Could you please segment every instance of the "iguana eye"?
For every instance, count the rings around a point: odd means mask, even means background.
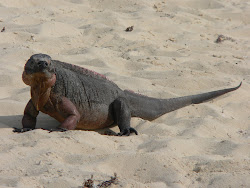
[[[34,63],[34,61],[32,60],[27,60],[29,61],[25,64],[28,64],[33,65]]]

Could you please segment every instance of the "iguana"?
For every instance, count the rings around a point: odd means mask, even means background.
[[[35,54],[26,62],[22,76],[23,82],[31,87],[31,97],[24,111],[24,115],[22,121],[23,129],[14,128],[14,132],[23,132],[35,129],[36,125],[36,117],[40,111],[49,115],[57,120],[61,123],[59,127],[51,131],[61,131],[77,129],[92,130],[108,127],[116,123],[119,127],[120,131],[117,135],[129,135],[132,133],[138,134],[136,130],[130,126],[131,117],[139,117],[143,119],[151,121],[169,112],[173,111],[191,104],[197,104],[219,96],[237,89],[241,86],[241,83],[236,87],[209,92],[200,94],[168,99],[159,99],[141,95],[128,90],[122,90],[113,82],[108,79],[104,76],[93,71],[74,65],[62,62],[56,60],[52,60],[50,56],[45,54]]]

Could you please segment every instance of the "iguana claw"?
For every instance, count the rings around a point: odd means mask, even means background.
[[[121,132],[116,135],[119,136],[129,136],[131,132],[132,133],[136,133],[134,134],[138,135],[138,133],[135,129],[130,127],[130,128],[122,130]]]
[[[13,127],[14,130],[12,131],[18,133],[22,133],[33,130],[35,129],[31,128],[19,128]]]
[[[68,129],[57,127],[59,128],[47,129],[49,132],[49,133],[54,132],[64,132],[68,131]]]

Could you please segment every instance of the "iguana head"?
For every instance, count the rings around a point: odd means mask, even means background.
[[[56,75],[52,63],[51,57],[45,54],[36,54],[31,56],[29,60],[26,62],[22,76],[24,83],[30,86],[31,86],[31,98],[34,105],[38,111],[45,105],[48,100],[50,95],[51,87],[55,84],[56,80]]]
[[[30,58],[26,63],[24,67],[23,75],[22,76],[24,83],[31,86],[35,86],[39,84],[43,84],[49,86],[47,87],[52,87],[50,86],[54,85],[56,78],[54,70],[51,63],[51,57],[45,54],[35,54],[30,57]]]

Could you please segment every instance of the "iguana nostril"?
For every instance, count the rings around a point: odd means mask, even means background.
[[[45,61],[39,61],[38,64],[39,67],[48,67],[48,63]]]

